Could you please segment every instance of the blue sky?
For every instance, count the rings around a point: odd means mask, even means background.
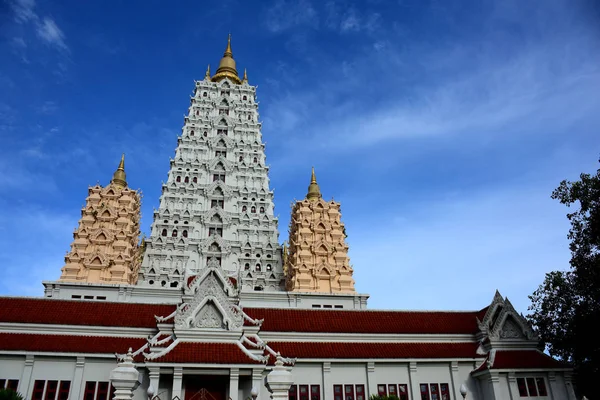
[[[195,79],[202,79],[207,64],[217,66],[230,31],[238,69],[247,68],[250,83],[257,85],[271,183],[280,220],[280,241],[286,239],[291,201],[304,196],[313,164],[324,196],[341,201],[358,291],[371,294],[370,308],[435,309],[479,309],[489,304],[497,288],[524,314],[529,304],[527,297],[541,282],[546,271],[568,268],[567,209],[549,198],[561,179],[576,179],[580,172],[595,172],[600,151],[600,8],[593,0],[361,1],[284,0],[199,2],[131,1],[126,2],[13,0],[0,4],[0,260],[4,274],[0,295],[42,295],[41,281],[58,279],[89,185],[107,183],[124,151],[129,185],[143,191],[143,232],[147,234],[183,121]]]

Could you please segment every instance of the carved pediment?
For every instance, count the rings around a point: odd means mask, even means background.
[[[497,340],[506,339],[536,340],[537,336],[525,318],[516,311],[508,299],[504,299],[497,290],[494,298],[485,315],[482,321],[477,321],[481,332],[489,338]]]
[[[222,238],[222,237],[218,235],[212,235],[201,243],[201,249],[205,252],[211,251],[211,246],[216,243],[220,249],[220,252],[225,253],[229,253],[231,249],[229,243]]]
[[[219,180],[214,182],[210,185],[204,189],[204,195],[209,196],[211,196],[213,192],[217,187],[221,189],[224,198],[228,198],[232,196],[232,192],[229,188],[229,187]]]
[[[179,307],[175,317],[175,327],[181,329],[220,329],[235,330],[240,329],[243,325],[243,317],[234,304],[235,298],[233,297],[235,291],[228,280],[224,279],[218,270],[210,268],[208,272],[198,276],[192,281],[191,286],[188,290],[193,291],[194,295],[193,299],[184,307]]]

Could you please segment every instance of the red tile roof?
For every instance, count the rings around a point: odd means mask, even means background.
[[[516,369],[521,368],[525,369],[538,368],[567,368],[567,365],[537,350],[503,350],[496,352],[492,369]]]
[[[281,309],[251,308],[244,308],[244,312],[254,319],[265,319],[260,330],[264,331],[287,332],[355,333],[406,334],[473,334],[479,331],[475,318],[480,317],[481,311],[464,312],[412,311],[384,311],[350,310]],[[249,322],[244,322],[249,326]]]
[[[175,305],[103,302],[97,301],[77,301],[40,298],[20,298],[0,297],[0,322],[72,325],[129,327],[145,327],[149,328],[156,327],[155,315],[160,316],[167,316],[175,310]]]
[[[129,347],[135,351],[146,343],[146,339],[142,338],[109,337],[89,336],[59,335],[26,334],[16,333],[0,333],[0,350],[9,351],[27,351],[50,352],[79,353],[103,353],[107,354],[122,353],[126,353]]]
[[[308,358],[327,359],[335,358],[340,359],[379,359],[402,358],[432,359],[445,358],[479,358],[476,352],[478,345],[474,343],[361,343],[339,342],[269,342],[269,347],[278,352],[285,357],[304,359]]]
[[[181,342],[167,354],[154,360],[148,360],[148,362],[177,363],[199,363],[222,364],[253,364],[258,363],[246,355],[242,351],[236,344],[228,343],[185,342]]]

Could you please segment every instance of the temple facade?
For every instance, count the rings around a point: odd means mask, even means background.
[[[438,311],[370,310],[367,306],[368,295],[355,290],[339,203],[324,200],[313,170],[307,196],[293,205],[287,249],[279,245],[278,222],[273,213],[273,194],[269,181],[256,98],[256,87],[249,84],[247,74],[239,77],[229,38],[226,50],[214,75],[207,71],[204,79],[195,83],[194,92],[154,217],[149,238],[138,245],[140,193],[127,188],[123,159],[108,187],[92,186],[61,275],[57,281],[44,281],[44,297],[0,297],[0,388],[12,388],[32,400],[105,399],[216,400],[280,399],[299,400],[364,400],[373,395],[392,395],[401,400],[501,400],[528,397],[575,400],[570,367],[542,353],[536,334],[508,300],[496,292],[489,304],[480,304],[467,311]]]

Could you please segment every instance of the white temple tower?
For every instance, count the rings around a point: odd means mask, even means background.
[[[225,53],[214,76],[207,70],[204,80],[196,82],[189,109],[169,172],[167,182],[163,184],[159,209],[155,211],[150,237],[145,241],[145,251],[137,285],[170,288],[180,288],[188,278],[201,272],[212,258],[219,262],[225,272],[242,291],[280,291],[285,287],[281,259],[281,248],[278,242],[278,220],[274,216],[273,193],[270,189],[261,130],[256,99],[256,87],[249,85],[245,72],[243,79],[239,78],[231,50],[231,41],[229,37]]]

